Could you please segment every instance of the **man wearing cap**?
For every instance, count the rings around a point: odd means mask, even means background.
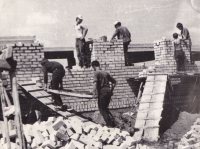
[[[121,22],[117,21],[114,23],[114,25],[116,29],[116,30],[112,37],[110,41],[112,42],[113,39],[117,36],[118,39],[122,39],[123,41],[124,54],[125,62],[125,66],[129,66],[132,64],[129,64],[128,57],[128,52],[127,54],[128,50],[128,46],[131,41],[131,34],[127,28],[128,27],[121,26]]]
[[[49,62],[47,59],[43,59],[41,62],[42,68],[43,68],[44,78],[44,90],[47,90],[48,78],[48,73],[52,73],[51,89],[58,90],[58,89],[62,89],[63,87],[63,85],[62,80],[65,75],[65,68],[64,70],[63,65],[57,62],[53,61]],[[63,105],[63,103],[59,94],[56,94],[52,93],[52,98],[54,101],[54,105],[56,106],[55,109],[65,110],[66,107],[67,109],[66,105]]]
[[[181,35],[183,40],[188,40],[189,42],[189,46],[190,54],[191,64],[194,64],[193,57],[192,59],[191,46],[192,44],[190,36],[188,29],[183,27],[182,23],[177,23],[176,27],[181,31]]]
[[[85,42],[85,37],[87,33],[88,29],[87,27],[82,24],[83,18],[81,15],[78,15],[76,18],[76,24],[74,26],[76,34],[76,53],[77,57],[75,57],[76,61],[76,65],[79,65],[81,68],[84,67],[85,63],[84,46]]]

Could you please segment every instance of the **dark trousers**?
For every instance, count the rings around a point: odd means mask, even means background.
[[[177,50],[179,51],[175,51],[175,58],[177,65],[177,71],[184,71],[185,69],[184,64],[184,60],[185,58],[183,50]]]
[[[63,69],[57,69],[56,71],[55,69],[52,75],[51,88],[57,90],[59,89],[59,84],[62,84],[62,80],[65,74],[65,70]],[[63,103],[59,94],[56,94],[52,93],[52,98],[54,101],[54,105],[57,106],[62,106],[63,104]]]
[[[128,46],[130,42],[123,42],[124,56],[125,62],[125,66],[128,66],[129,65],[128,54]]]
[[[85,39],[81,40],[77,38],[76,41],[76,50],[79,63],[78,65],[81,67],[83,67],[85,63],[85,54],[84,49]]]
[[[111,118],[113,118],[112,114],[111,113],[108,109],[109,104],[111,99],[111,91],[107,89],[101,89],[100,94],[98,98],[98,106],[100,113],[103,117],[106,123],[106,126],[113,126],[114,123]]]

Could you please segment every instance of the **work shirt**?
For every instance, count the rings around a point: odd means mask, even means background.
[[[95,71],[93,79],[94,82],[97,82],[97,88],[98,86],[97,90],[99,91],[103,88],[110,90],[110,86],[109,82],[114,83],[116,83],[116,81],[112,76],[111,78],[110,74],[104,71],[100,70],[96,71]]]
[[[83,24],[77,24],[79,25],[75,24],[74,26],[76,34],[76,38],[81,38],[83,34],[83,30],[84,28]]]
[[[181,34],[183,38],[184,39],[189,40],[191,42],[190,36],[189,32],[187,28],[183,28],[182,32],[181,30]]]
[[[52,73],[56,70],[64,70],[65,72],[63,65],[60,64],[60,63],[53,61],[49,62],[47,62],[43,67],[44,79],[44,83],[48,83],[48,73]]]
[[[117,34],[118,39],[123,39],[123,42],[130,42],[131,40],[131,35],[129,31],[126,27],[120,26],[120,27],[116,29],[115,34]]]

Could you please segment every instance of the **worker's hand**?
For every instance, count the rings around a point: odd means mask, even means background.
[[[98,98],[98,95],[93,95],[92,99],[93,98],[94,99]]]

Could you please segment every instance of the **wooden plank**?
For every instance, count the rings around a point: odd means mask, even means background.
[[[161,102],[157,103],[150,103],[150,109],[153,110],[162,109],[163,107],[163,103]]]
[[[145,94],[149,95],[147,94],[152,94],[153,90],[153,87],[149,86],[148,86],[144,88],[143,95],[147,95]]]
[[[160,110],[156,110],[150,111],[148,112],[147,119],[160,119],[162,114],[162,109],[158,109]]]
[[[20,86],[33,85],[37,84],[36,83],[28,81],[24,81],[26,82],[19,83],[17,83],[21,85]]]
[[[150,142],[157,142],[159,137],[159,128],[148,128],[144,130],[144,134],[143,139]]]
[[[39,88],[39,87],[35,85],[29,85],[31,86],[26,85],[28,86],[23,86],[23,88],[29,92],[39,91],[43,90],[43,88]]]
[[[46,105],[51,104],[53,104],[55,102],[49,99],[48,98],[48,97],[45,98],[39,98],[38,100]]]
[[[61,90],[56,90],[48,89],[47,91],[52,93],[64,95],[77,97],[86,98],[92,98],[92,95],[82,94],[70,92],[65,91]]]
[[[167,75],[156,75],[155,77],[155,81],[167,81]]]
[[[140,130],[135,132],[133,138],[133,139],[137,141],[141,141],[143,133],[144,130],[142,129]]]
[[[139,105],[139,109],[137,110],[142,110],[149,109],[150,105],[150,103],[142,103]]]
[[[151,100],[151,95],[143,95],[141,98],[141,102],[140,100],[141,103],[146,102],[150,102]]]
[[[152,95],[151,101],[155,102],[164,101],[164,96],[166,95],[162,94],[154,94],[156,95]]]
[[[145,127],[146,128],[152,128],[159,127],[159,125],[160,119],[156,119],[158,120],[146,120]]]
[[[155,78],[154,76],[148,76],[146,80],[146,82],[153,82]]]
[[[134,128],[138,128],[139,129],[144,127],[145,125],[146,120],[136,119],[135,125]]]
[[[67,111],[56,111],[54,107],[56,106],[53,105],[47,105],[49,108],[56,112],[65,117],[73,116],[74,114],[75,113],[71,113]]]
[[[138,111],[137,115],[137,119],[139,119],[143,120],[147,118],[148,111],[147,113],[147,111],[143,112],[144,111]]]
[[[166,89],[166,86],[158,86],[157,88],[157,86],[153,88],[153,94],[164,94]]]

